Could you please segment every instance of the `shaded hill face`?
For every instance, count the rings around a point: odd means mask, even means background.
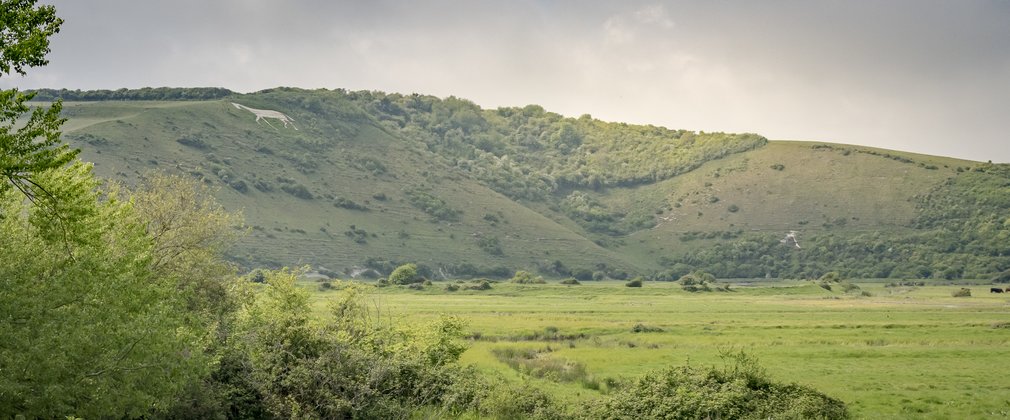
[[[670,279],[693,269],[705,269],[723,277],[818,276],[830,270],[865,277],[981,277],[1010,268],[1003,239],[1010,228],[1006,199],[1010,183],[1005,166],[857,147],[797,142],[772,142],[753,134],[702,133],[598,121],[589,116],[565,118],[536,106],[484,110],[463,99],[367,92],[279,89],[206,101],[109,101],[65,103],[65,137],[102,176],[136,183],[150,169],[191,175],[219,188],[217,198],[231,210],[242,210],[251,229],[232,255],[246,267],[306,264],[356,274],[369,267],[385,273],[398,262],[419,262],[435,277],[463,275],[504,276],[519,268],[559,275],[598,273],[618,277],[644,273]],[[236,107],[231,103],[283,113],[294,120],[294,128]],[[779,242],[790,231],[796,231],[800,247]]]

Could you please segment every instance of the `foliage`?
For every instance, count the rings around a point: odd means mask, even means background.
[[[572,286],[570,285],[580,285],[581,283],[575,278],[568,278],[559,282],[560,284]]]
[[[638,323],[633,326],[630,332],[637,333],[661,332],[665,331],[659,327],[650,326]]]
[[[188,309],[200,313],[205,312],[220,315],[234,309],[229,301],[230,289],[234,287],[229,279],[235,277],[235,267],[225,260],[225,253],[234,244],[244,226],[241,213],[228,213],[213,197],[214,191],[196,180],[157,172],[149,173],[141,184],[131,190],[114,184],[109,196],[118,196],[122,200],[131,200],[140,218],[144,223],[146,233],[153,241],[150,266],[155,275],[172,281],[189,300]]]
[[[60,118],[61,104],[57,102],[48,108],[39,107],[32,110],[27,103],[35,95],[21,93],[14,89],[0,90],[0,178],[0,194],[11,188],[16,188],[29,199],[59,218],[53,195],[35,179],[36,175],[47,170],[60,167],[72,161],[77,153],[59,141],[59,129],[65,119]],[[3,11],[0,15],[0,76],[16,73],[25,76],[25,68],[46,65],[45,55],[49,52],[49,37],[58,32],[63,21],[56,17],[53,6],[36,6],[34,0],[7,0],[0,3]],[[25,121],[24,116],[30,113]]]
[[[643,283],[643,281],[641,277],[637,277],[625,283],[626,288],[627,287],[638,287],[638,288],[642,287]]]
[[[422,282],[423,278],[418,273],[417,264],[409,263],[398,267],[389,275],[389,282],[393,284],[403,285]]]
[[[961,288],[957,290],[954,290],[951,294],[952,297],[971,297],[971,290],[968,288]]]
[[[49,61],[44,57],[49,51],[49,37],[58,33],[63,21],[56,16],[54,7],[46,5],[36,7],[37,0],[6,0],[0,3],[4,12],[0,17],[0,65],[0,74],[9,75],[12,71],[21,75],[25,75],[24,67],[33,67],[45,65]]]
[[[486,279],[473,280],[473,284],[468,285],[464,286],[464,290],[476,290],[480,291],[492,289],[491,283]]]
[[[497,347],[491,349],[491,353],[500,361],[522,374],[537,378],[541,378],[559,382],[575,382],[589,380],[588,373],[584,365],[578,362],[549,356],[553,349],[549,346],[545,348],[538,349],[511,347]]]
[[[429,215],[439,221],[458,221],[463,211],[452,208],[443,200],[427,192],[416,190],[407,191],[407,197],[411,204]]]
[[[743,419],[792,418],[844,419],[850,417],[845,404],[808,387],[795,384],[783,384],[772,381],[765,372],[750,356],[741,352],[732,356],[733,364],[721,368],[699,368],[688,365],[651,372],[637,379],[628,387],[596,403],[590,408],[588,417],[610,419],[640,418],[663,419],[701,418],[739,418]]]
[[[154,88],[145,87],[138,89],[94,90],[44,89],[39,89],[31,91],[36,95],[35,99],[42,101],[117,101],[134,100],[157,101],[192,101],[213,100],[225,98],[235,93],[225,88],[214,87],[177,88],[163,87]]]
[[[492,255],[500,256],[504,255],[504,251],[502,250],[500,242],[498,238],[493,236],[485,236],[478,239],[477,243],[479,248]]]
[[[522,270],[518,270],[515,274],[509,281],[512,283],[521,284],[544,284],[547,282],[540,276],[536,276],[529,272]]]
[[[47,214],[10,191],[0,194],[0,239],[0,251],[6,257],[0,261],[0,317],[8,321],[0,323],[0,368],[5,374],[0,377],[0,413],[22,413],[32,417],[58,417],[72,414],[95,418],[115,412],[133,418],[171,406],[182,385],[203,376],[211,360],[204,350],[210,337],[206,318],[190,316],[189,303],[202,300],[180,290],[181,268],[169,265],[157,266],[160,244],[147,233],[147,221],[131,202],[111,193],[104,201],[88,165],[78,163],[66,168],[52,169],[35,175],[36,183],[52,193],[61,208],[64,222],[59,228],[53,225]]]

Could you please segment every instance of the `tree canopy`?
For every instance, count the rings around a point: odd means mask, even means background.
[[[65,120],[60,117],[61,105],[58,101],[48,108],[30,108],[27,103],[35,95],[21,93],[16,89],[0,90],[0,177],[4,178],[0,186],[0,192],[14,187],[31,200],[47,203],[47,208],[51,211],[57,210],[52,202],[53,194],[42,187],[33,177],[40,172],[68,164],[78,153],[60,142],[60,127]],[[53,6],[35,6],[36,0],[2,0],[0,4],[0,76],[10,75],[12,71],[25,76],[25,68],[48,64],[45,56],[49,51],[49,37],[58,32],[63,21],[57,17]],[[23,123],[26,113],[29,117]]]

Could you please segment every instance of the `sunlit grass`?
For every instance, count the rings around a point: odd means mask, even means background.
[[[721,365],[720,352],[740,348],[756,356],[775,379],[809,385],[847,402],[858,417],[979,418],[998,416],[1010,409],[1010,381],[1001,368],[1010,357],[1010,329],[999,327],[1010,318],[1010,298],[984,293],[988,288],[974,287],[975,297],[952,298],[949,291],[960,286],[936,286],[888,288],[882,283],[859,283],[872,297],[826,291],[812,282],[784,281],[735,286],[733,292],[687,293],[676,284],[647,282],[642,289],[624,287],[623,282],[584,282],[583,286],[495,284],[492,290],[481,292],[444,292],[438,283],[422,292],[393,287],[375,288],[368,298],[392,322],[422,322],[448,312],[468,319],[472,345],[461,360],[486,371],[498,371],[515,380],[530,380],[570,402],[601,395],[580,381],[557,380],[556,376],[529,374],[537,366],[515,368],[495,354],[495,349],[510,348],[535,351],[550,347],[545,363],[578,363],[581,375],[599,382],[630,378],[660,367],[685,364]],[[315,306],[323,312],[330,292],[314,293]],[[663,330],[658,332],[633,332],[636,323]]]

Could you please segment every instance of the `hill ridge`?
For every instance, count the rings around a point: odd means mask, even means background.
[[[432,273],[457,271],[462,275],[497,275],[521,268],[559,276],[588,271],[619,278],[636,274],[673,276],[687,269],[706,269],[722,276],[816,277],[830,270],[857,276],[934,276],[987,276],[1010,268],[1005,255],[983,236],[963,238],[976,246],[936,248],[928,239],[951,237],[951,223],[920,223],[928,199],[984,192],[981,203],[1000,193],[1003,166],[836,143],[771,141],[754,134],[709,133],[564,117],[537,106],[483,109],[464,99],[359,91],[280,88],[204,101],[142,101],[66,102],[65,114],[69,119],[65,136],[105,176],[136,182],[145,170],[159,169],[188,174],[223,188],[218,197],[230,208],[245,207],[253,231],[234,254],[246,266],[306,263],[349,270],[407,261],[421,262]],[[297,121],[299,131],[257,126],[252,115],[232,107],[229,102],[282,112]],[[775,246],[787,230],[800,230],[811,247],[799,257]],[[878,255],[865,242],[875,238],[899,247],[910,242],[906,254]],[[1006,220],[1007,207],[1001,202],[987,209]],[[1004,227],[973,221],[970,226],[992,228],[999,238]],[[959,178],[986,185],[985,189],[956,182]],[[546,243],[547,237],[564,238],[563,245]],[[968,255],[978,245],[989,251]]]

